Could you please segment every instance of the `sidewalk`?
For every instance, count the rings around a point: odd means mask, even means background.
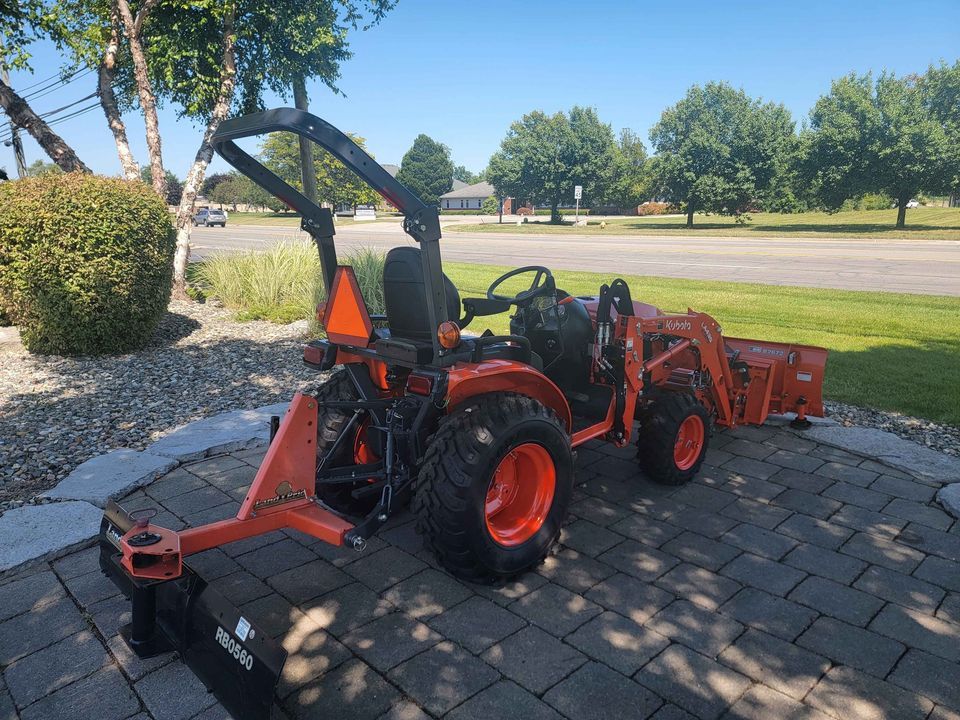
[[[471,587],[436,569],[421,544],[408,513],[394,519],[363,553],[329,547],[297,533],[278,533],[203,553],[189,563],[278,638],[290,652],[274,717],[279,718],[587,718],[696,718],[957,720],[960,716],[960,524],[930,503],[937,488],[862,457],[820,445],[778,428],[744,428],[714,436],[708,462],[695,482],[679,489],[656,486],[638,474],[631,447],[620,450],[597,444],[579,451],[577,493],[559,546],[541,567],[502,589]],[[222,720],[227,714],[172,654],[144,662],[133,656],[116,634],[129,606],[98,570],[95,547],[0,581],[0,719]],[[158,523],[178,528],[232,515],[261,458],[262,449],[223,455],[180,467],[122,502],[126,508],[159,507]]]

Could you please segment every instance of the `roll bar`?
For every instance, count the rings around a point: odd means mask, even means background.
[[[334,241],[335,228],[330,210],[319,206],[267,168],[237,145],[236,140],[278,131],[291,132],[311,140],[329,152],[404,215],[403,227],[406,233],[420,244],[429,319],[433,328],[448,319],[439,245],[441,234],[437,209],[427,205],[413,192],[393,177],[363,149],[333,125],[305,111],[292,108],[277,108],[226,120],[221,123],[211,140],[214,150],[236,169],[302,215],[301,227],[313,237],[318,246],[325,288],[329,298],[337,265]],[[434,360],[438,365],[445,352],[434,335],[433,342]]]

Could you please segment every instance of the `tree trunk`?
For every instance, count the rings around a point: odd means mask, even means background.
[[[116,57],[119,46],[119,21],[117,15],[116,6],[112,13],[112,23],[111,36],[107,44],[103,59],[99,68],[99,78],[98,82],[100,101],[110,128],[114,137],[123,173],[126,179],[132,181],[140,179],[139,167],[131,151],[125,127],[121,117],[113,89],[113,85],[116,69]]]
[[[312,141],[299,135],[299,147],[303,193],[311,202],[317,203],[317,184]],[[293,81],[293,90],[295,107],[304,111],[308,110],[308,98],[306,93],[304,77],[300,76]]]
[[[694,203],[692,199],[688,199],[687,208],[687,212],[686,227],[692,228],[694,224]]]
[[[150,82],[145,55],[141,41],[141,30],[143,23],[157,0],[148,0],[138,12],[136,18],[133,17],[128,0],[117,0],[116,5],[124,25],[124,34],[128,41],[134,68],[134,77],[136,82],[141,108],[143,112],[146,130],[146,139],[151,170],[152,185],[157,193],[166,201],[167,195],[167,183],[163,165],[161,142],[155,96]]]
[[[25,100],[0,79],[0,104],[14,125],[24,129],[33,137],[54,163],[66,172],[91,172],[66,142],[50,128],[48,124],[33,111]]]
[[[224,28],[222,70],[220,90],[194,161],[186,178],[176,220],[176,250],[174,260],[174,297],[186,298],[186,272],[189,260],[191,226],[195,200],[203,181],[206,169],[213,155],[211,140],[222,121],[228,117],[234,92],[236,71],[234,21],[235,5],[231,5],[224,21]]]
[[[551,206],[551,223],[561,223],[561,216],[558,207],[559,203],[558,201],[554,201]]]
[[[896,227],[901,229],[905,227],[906,207],[907,203],[910,199],[910,195],[898,197],[898,212],[897,216]]]

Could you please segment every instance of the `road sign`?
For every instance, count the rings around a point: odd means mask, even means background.
[[[580,200],[582,197],[582,186],[580,185],[576,185],[575,188],[574,196],[576,200]]]

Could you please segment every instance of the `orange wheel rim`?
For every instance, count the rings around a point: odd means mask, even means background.
[[[552,505],[556,484],[556,469],[550,454],[543,446],[535,443],[523,443],[511,449],[500,461],[494,472],[487,490],[485,505],[485,517],[487,529],[494,541],[501,545],[509,547],[520,545],[534,536],[543,525]]]
[[[695,464],[701,452],[705,437],[705,427],[702,419],[697,415],[690,415],[680,425],[676,438],[674,449],[674,460],[678,469],[687,470]]]

